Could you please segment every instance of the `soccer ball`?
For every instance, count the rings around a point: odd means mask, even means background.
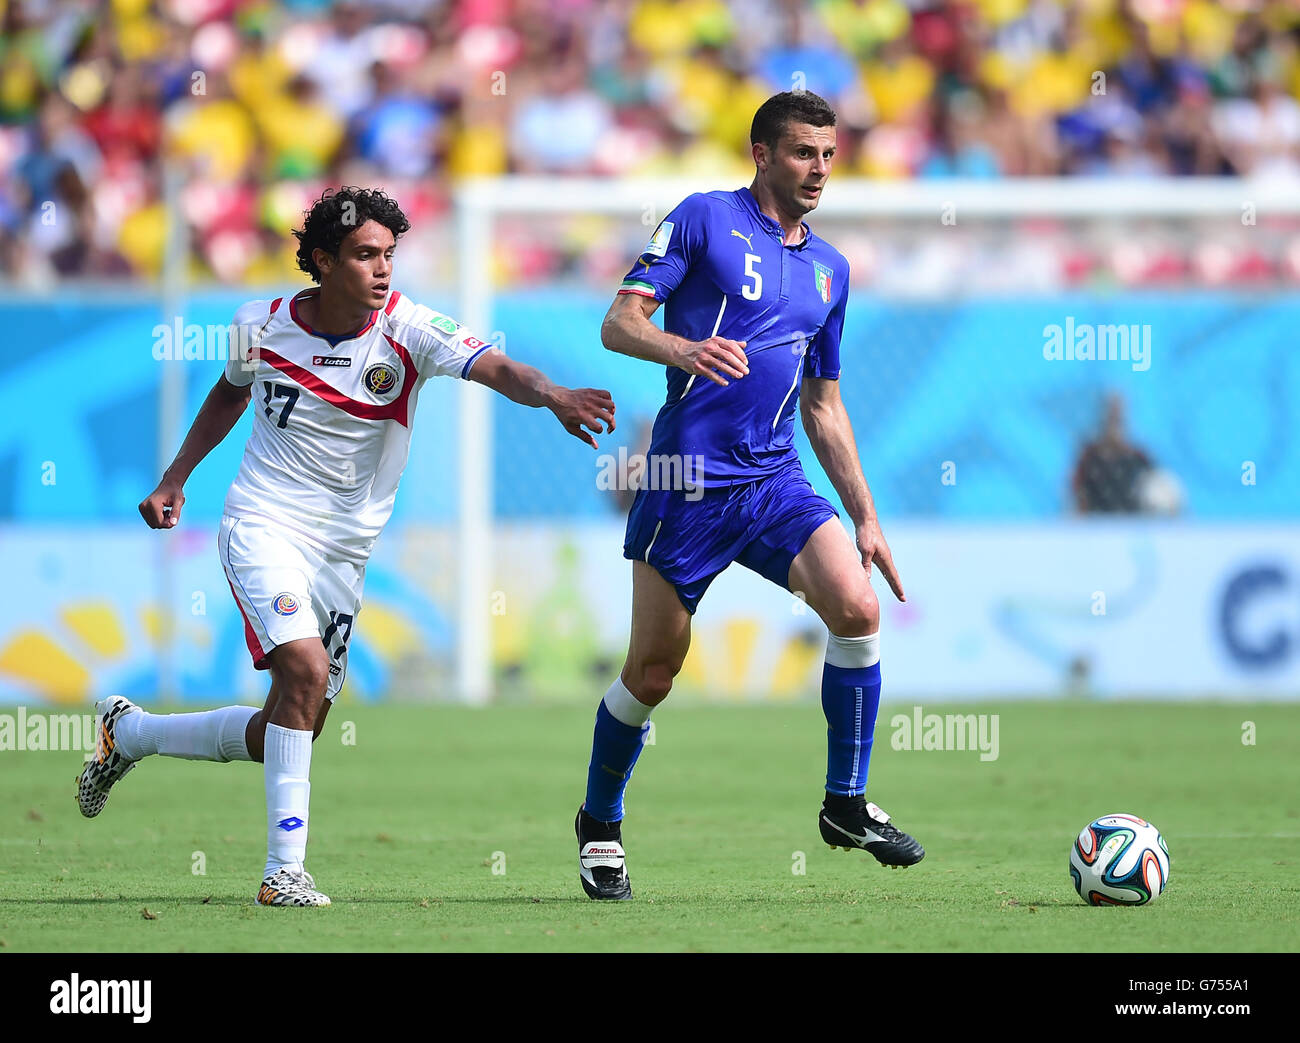
[[[1156,827],[1140,818],[1129,814],[1112,814],[1094,820],[1079,833],[1070,852],[1070,874],[1079,896],[1090,905],[1141,905],[1156,901],[1169,882],[1170,858],[1165,841]]]

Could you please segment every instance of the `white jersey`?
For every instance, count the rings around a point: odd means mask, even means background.
[[[430,375],[467,377],[475,360],[491,347],[450,318],[392,292],[385,304],[358,333],[333,345],[301,320],[296,302],[320,291],[310,289],[289,300],[253,301],[239,307],[234,318],[226,378],[238,387],[252,385],[253,427],[240,468],[224,502],[227,516],[264,518],[291,529],[336,555],[363,563],[392,512],[397,487],[408,457],[411,424],[420,387]]]

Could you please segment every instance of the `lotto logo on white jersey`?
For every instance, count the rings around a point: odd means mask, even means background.
[[[350,357],[338,357],[315,355],[312,360],[314,366],[341,367],[350,367],[352,361]]]

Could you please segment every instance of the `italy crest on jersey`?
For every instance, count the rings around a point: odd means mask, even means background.
[[[829,304],[831,299],[832,270],[818,262],[814,262],[815,285],[823,302]]]

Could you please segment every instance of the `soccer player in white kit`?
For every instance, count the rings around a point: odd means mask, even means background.
[[[397,203],[380,192],[345,187],[316,201],[299,233],[298,265],[320,285],[291,297],[248,302],[236,311],[231,333],[233,349],[224,374],[206,398],[176,458],[139,510],[151,528],[171,529],[180,521],[184,483],[197,464],[226,436],[251,400],[256,414],[241,466],[227,496],[217,542],[222,565],[244,620],[246,640],[255,668],[270,670],[271,684],[264,708],[232,706],[205,712],[164,715],[149,713],[119,695],[101,701],[97,749],[78,779],[78,807],[87,818],[100,814],[113,784],[151,753],[196,760],[264,762],[268,844],[267,863],[256,901],[262,905],[328,906],[304,865],[308,831],[311,746],[346,675],[347,647],[360,611],[366,559],[390,514],[409,448],[410,427],[421,385],[432,375],[474,380],[525,406],[549,408],[569,433],[596,447],[591,433],[614,430],[614,404],[607,390],[559,388],[534,368],[516,363],[452,319],[406,298],[391,287],[395,243],[410,226]]]

